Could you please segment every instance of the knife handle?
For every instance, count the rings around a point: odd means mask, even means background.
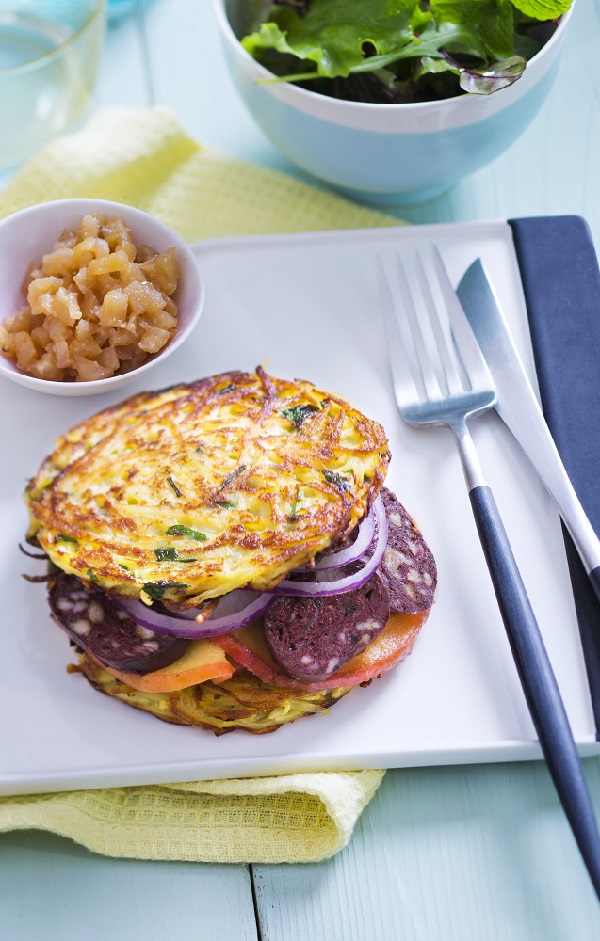
[[[545,758],[566,815],[570,823],[596,893],[600,899],[600,837],[588,788],[569,723],[544,643],[491,489],[483,485],[473,487],[469,494],[480,540],[492,579],[499,607],[511,647],[513,656]]]

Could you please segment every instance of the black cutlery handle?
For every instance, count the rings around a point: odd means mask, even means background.
[[[481,543],[492,579],[499,607],[511,646],[513,656],[545,758],[566,815],[571,826],[597,895],[600,900],[600,837],[588,788],[569,723],[550,662],[491,489],[486,486],[476,486],[469,493]]]
[[[591,570],[589,576],[591,582],[598,600],[600,601],[600,565]]]

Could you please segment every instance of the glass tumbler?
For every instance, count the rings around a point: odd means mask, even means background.
[[[104,31],[104,0],[0,0],[0,170],[18,165],[52,137],[65,131],[85,115],[91,96],[100,58]]]

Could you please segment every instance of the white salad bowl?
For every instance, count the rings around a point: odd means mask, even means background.
[[[173,297],[178,309],[178,322],[174,338],[160,351],[134,370],[102,379],[78,382],[46,380],[23,373],[13,361],[0,356],[0,377],[5,377],[31,389],[64,396],[80,396],[107,392],[130,382],[171,356],[184,342],[198,321],[202,311],[204,298],[204,284],[193,253],[175,232],[155,217],[124,204],[102,199],[62,199],[32,206],[0,221],[0,324],[10,314],[26,305],[22,287],[25,274],[31,263],[50,251],[61,233],[68,228],[77,229],[86,213],[100,212],[107,216],[119,216],[130,229],[135,245],[150,245],[159,252],[175,247],[180,273],[178,285]]]
[[[539,111],[550,90],[557,73],[559,57],[572,11],[564,15],[556,31],[538,54],[530,60],[524,73],[515,83],[490,95],[467,94],[439,101],[403,104],[368,104],[334,99],[288,83],[268,81],[275,77],[249,55],[239,41],[247,29],[254,4],[244,0],[211,0],[224,44],[226,58],[237,90],[258,125],[272,142],[287,158],[319,179],[356,198],[377,203],[413,203],[438,196],[463,177],[488,164],[516,141]]]

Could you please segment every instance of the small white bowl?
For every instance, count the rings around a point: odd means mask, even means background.
[[[135,370],[103,379],[80,382],[51,381],[30,376],[18,369],[14,362],[0,356],[0,375],[32,389],[57,395],[80,396],[108,392],[131,381],[166,359],[183,343],[199,320],[204,302],[204,284],[193,253],[176,233],[156,218],[135,208],[114,201],[95,199],[64,199],[39,204],[23,210],[0,221],[0,322],[26,303],[21,289],[25,274],[32,260],[38,260],[49,251],[65,228],[78,228],[85,214],[95,212],[121,217],[130,229],[135,243],[150,245],[160,252],[171,247],[175,248],[180,271],[179,283],[173,298],[178,308],[178,323],[175,336],[167,346]]]

